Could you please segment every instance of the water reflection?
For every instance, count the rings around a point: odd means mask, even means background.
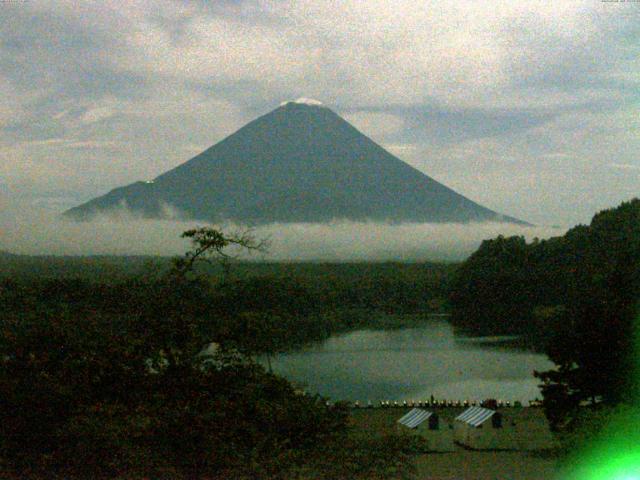
[[[532,375],[533,370],[547,370],[553,365],[544,355],[512,349],[504,337],[477,339],[456,338],[449,323],[442,318],[430,318],[424,327],[382,331],[361,330],[330,338],[322,343],[294,353],[278,355],[271,361],[274,371],[305,387],[309,392],[317,392],[335,400],[342,399],[366,401],[426,399],[433,395],[437,398],[453,400],[495,398],[513,401],[518,400],[525,402],[540,396],[536,380]]]

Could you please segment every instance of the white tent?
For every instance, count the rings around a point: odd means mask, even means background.
[[[503,413],[482,407],[471,407],[455,418],[454,429],[454,437],[456,442],[467,447],[480,450],[487,449],[532,450],[554,447],[555,441],[541,409],[524,408],[507,410]]]
[[[401,425],[403,425],[411,429],[415,428],[421,424],[433,415],[433,412],[432,412],[417,408],[413,408],[412,410],[402,417],[397,421]]]
[[[417,408],[414,408],[397,421],[399,433],[417,434],[425,439],[428,451],[443,452],[454,451],[453,434],[453,430],[451,425],[441,425],[440,419],[438,415],[432,412]]]
[[[494,410],[481,407],[471,407],[455,418],[454,433],[455,441],[460,444],[475,449],[509,449],[516,448],[504,436],[501,414],[499,414]]]

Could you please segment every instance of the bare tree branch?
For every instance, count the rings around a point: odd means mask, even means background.
[[[214,260],[222,264],[223,268],[228,269],[228,262],[238,256],[229,254],[224,250],[230,247],[238,247],[242,250],[252,252],[265,253],[268,251],[269,243],[268,239],[257,239],[251,230],[247,230],[236,232],[226,235],[222,231],[212,227],[197,227],[197,228],[185,231],[181,236],[183,238],[190,238],[193,246],[191,251],[186,252],[185,257],[174,260],[174,270],[179,274],[183,275],[192,270],[196,261],[205,261],[210,262]]]

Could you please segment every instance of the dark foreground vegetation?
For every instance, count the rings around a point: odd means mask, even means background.
[[[570,230],[562,237],[528,243],[522,237],[498,238],[486,241],[457,271],[451,289],[452,322],[461,329],[481,334],[524,334],[557,365],[552,371],[535,373],[541,381],[545,409],[553,427],[564,435],[571,450],[581,439],[590,438],[604,427],[611,416],[620,406],[637,407],[639,366],[638,335],[638,309],[640,297],[640,200],[636,199],[595,215],[589,226],[581,225]]]
[[[198,262],[193,265],[188,292],[175,289],[173,285],[167,285],[167,277],[173,265],[170,259],[145,257],[36,257],[0,254],[0,285],[4,308],[15,314],[28,310],[64,305],[77,310],[131,316],[137,315],[142,308],[154,308],[154,315],[161,315],[167,301],[180,302],[184,307],[197,310],[221,339],[252,355],[277,353],[293,349],[312,342],[323,340],[334,334],[358,328],[398,328],[403,326],[373,312],[402,313],[441,313],[447,310],[448,283],[455,269],[455,264],[398,264],[394,263],[312,264]]]
[[[299,393],[285,380],[270,373],[253,361],[256,354],[270,354],[323,338],[332,333],[371,323],[370,309],[435,310],[441,308],[445,291],[442,286],[451,268],[442,266],[399,268],[379,266],[376,274],[359,271],[357,266],[339,266],[347,275],[322,265],[305,268],[326,270],[324,275],[296,279],[286,272],[249,271],[224,268],[212,277],[195,268],[207,252],[222,259],[228,242],[239,241],[246,249],[255,246],[251,238],[234,239],[212,230],[189,232],[195,248],[175,263],[125,276],[96,274],[95,263],[81,264],[81,276],[55,276],[36,271],[48,262],[30,258],[5,256],[4,261],[14,269],[0,284],[0,477],[4,478],[384,478],[404,478],[411,468],[407,458],[410,446],[392,436],[355,440],[350,433],[347,408],[341,404],[327,405],[323,398]]]
[[[355,435],[345,404],[328,405],[321,397],[305,395],[254,362],[257,355],[272,355],[355,328],[400,327],[381,323],[375,311],[410,313],[451,311],[455,328],[477,335],[519,334],[557,364],[552,371],[534,373],[541,381],[545,412],[569,451],[598,435],[620,411],[637,420],[638,377],[636,316],[640,291],[640,200],[634,200],[595,215],[590,225],[575,227],[562,237],[528,243],[521,237],[488,239],[463,265],[409,264],[266,264],[228,263],[224,248],[234,243],[249,249],[260,247],[249,237],[225,237],[221,232],[207,229],[187,232],[194,248],[175,263],[165,259],[96,257],[73,259],[0,255],[0,474],[1,478],[403,478],[410,474],[409,454],[420,447],[393,436]],[[200,268],[200,259],[210,253],[224,262]]]
[[[201,263],[195,266],[197,273],[207,277],[218,287],[232,285],[245,291],[238,291],[237,296],[245,292],[254,296],[266,285],[276,292],[274,297],[257,298],[253,301],[266,303],[278,300],[282,304],[290,301],[286,294],[292,292],[303,296],[297,303],[305,303],[314,309],[356,308],[376,309],[399,313],[444,312],[447,308],[448,284],[458,264],[425,263],[312,263],[244,262],[236,261],[224,263]],[[0,251],[0,280],[9,280],[24,284],[40,283],[44,280],[70,280],[87,285],[119,285],[135,279],[149,281],[160,279],[172,266],[172,260],[166,257],[124,256],[89,256],[85,257],[16,255]]]

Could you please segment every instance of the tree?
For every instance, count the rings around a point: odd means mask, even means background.
[[[139,279],[119,284],[55,281],[33,281],[25,286],[8,284],[0,290],[0,435],[0,465],[3,478],[95,478],[99,479],[188,478],[286,479],[301,473],[314,478],[370,478],[385,472],[402,473],[407,463],[400,462],[399,447],[368,450],[357,447],[344,455],[348,423],[345,405],[329,405],[319,396],[300,394],[284,379],[265,371],[248,357],[235,352],[228,332],[240,323],[235,315],[219,318],[214,285],[192,273],[195,261],[207,256],[224,257],[228,245],[257,246],[245,237],[229,237],[214,229],[198,229],[184,234],[194,240],[195,247],[164,279],[150,281]],[[206,352],[207,344],[217,340],[221,348]]]
[[[638,376],[635,346],[638,336],[636,320],[640,295],[640,200],[634,199],[615,208],[595,214],[590,225],[580,225],[568,231],[564,236],[527,244],[522,237],[501,237],[483,242],[480,247],[458,270],[451,290],[452,318],[454,325],[471,329],[478,333],[522,334],[537,348],[543,350],[556,365],[554,369],[534,374],[540,379],[546,412],[554,428],[569,427],[580,405],[601,403],[610,405],[633,401],[639,391],[635,381]]]
[[[613,209],[601,212],[594,217],[588,229],[568,233],[566,237],[577,257],[572,287],[567,299],[566,311],[549,325],[551,335],[547,347],[548,356],[558,366],[552,371],[536,373],[543,382],[542,388],[548,413],[555,424],[561,425],[571,421],[577,407],[586,401],[595,404],[599,402],[610,405],[635,401],[637,389],[636,379],[637,373],[635,343],[638,336],[636,320],[640,295],[640,200],[633,200]]]
[[[531,306],[534,293],[531,278],[535,268],[531,253],[532,247],[527,245],[524,237],[507,237],[499,236],[492,240],[486,240],[457,271],[451,287],[452,321],[454,325],[472,333],[485,335],[525,333],[531,317]]]
[[[193,250],[188,251],[185,256],[179,258],[174,261],[174,274],[183,275],[193,271],[196,261],[202,260],[207,261],[215,260],[221,264],[226,278],[230,267],[229,263],[233,256],[226,251],[230,247],[236,247],[241,250],[252,252],[260,252],[264,253],[268,247],[269,243],[266,239],[262,239],[258,240],[250,231],[239,232],[228,235],[219,230],[209,227],[199,227],[199,228],[188,230],[183,233],[180,237],[191,239]]]

